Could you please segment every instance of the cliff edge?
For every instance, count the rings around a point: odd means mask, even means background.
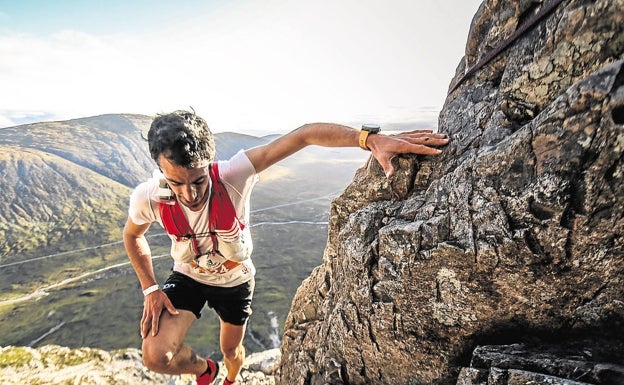
[[[594,366],[574,374],[548,373],[567,383],[620,384],[624,358],[624,283],[623,220],[624,212],[622,155],[624,150],[624,0],[575,0],[562,2],[450,93],[439,118],[439,131],[449,134],[452,141],[440,158],[408,157],[397,159],[399,172],[389,181],[373,159],[357,173],[354,182],[332,203],[329,236],[323,262],[299,288],[286,323],[282,348],[281,384],[455,384],[463,367],[481,372],[480,376],[463,376],[464,383],[512,384],[513,374],[499,362],[479,369],[472,352],[484,345],[505,345],[503,351],[528,349],[540,352],[557,348]],[[500,45],[551,2],[485,0],[473,19],[464,57],[451,84],[455,84],[474,65]],[[613,367],[612,376],[600,375],[594,367]]]

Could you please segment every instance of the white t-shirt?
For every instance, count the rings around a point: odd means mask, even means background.
[[[200,251],[206,253],[201,256],[201,266],[197,266],[196,257],[191,240],[176,241],[176,237],[168,234],[172,241],[171,248],[171,255],[174,260],[173,270],[186,275],[201,283],[215,286],[228,287],[237,286],[250,280],[255,274],[255,268],[250,258],[238,262],[228,259],[227,245],[224,241],[218,240],[222,255],[208,252],[213,249],[212,241],[210,236],[196,237]],[[246,225],[245,229],[241,231],[242,242],[245,246],[247,255],[251,253],[253,247],[249,228],[250,204],[250,194],[258,179],[255,169],[244,151],[240,151],[229,160],[219,162],[219,174],[235,209],[238,219]],[[129,217],[136,225],[157,222],[162,226],[160,215],[158,193],[160,177],[156,176],[136,187],[130,196]],[[207,202],[200,211],[192,211],[182,204],[179,204],[195,234],[209,234],[209,206]]]

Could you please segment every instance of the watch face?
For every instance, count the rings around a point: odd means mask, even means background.
[[[365,124],[363,125],[362,126],[362,130],[367,131],[370,133],[378,133],[380,130],[380,126],[376,124]]]

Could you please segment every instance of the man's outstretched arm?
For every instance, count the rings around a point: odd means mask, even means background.
[[[258,173],[309,145],[317,145],[327,147],[359,147],[359,131],[346,126],[330,123],[313,123],[302,126],[270,143],[247,150],[246,153]],[[389,178],[394,174],[394,169],[391,163],[392,158],[399,154],[438,155],[442,152],[438,147],[448,144],[448,137],[444,134],[435,133],[431,130],[416,130],[395,135],[374,134],[368,136],[366,144],[382,167]]]

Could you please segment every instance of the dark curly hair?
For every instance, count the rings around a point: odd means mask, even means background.
[[[164,156],[175,165],[190,168],[196,167],[205,161],[212,162],[215,157],[215,145],[214,138],[207,124],[203,119],[192,112],[181,110],[170,113],[159,115],[152,122],[147,136],[151,156],[157,163],[160,155]]]

